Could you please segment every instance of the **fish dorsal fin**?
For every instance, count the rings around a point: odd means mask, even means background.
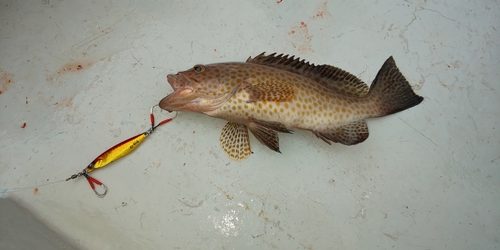
[[[355,76],[341,69],[328,65],[315,65],[297,57],[282,54],[276,55],[276,53],[265,56],[265,52],[253,58],[249,57],[245,62],[268,66],[298,74],[316,81],[331,89],[356,96],[363,96],[367,94],[370,88],[362,81]]]

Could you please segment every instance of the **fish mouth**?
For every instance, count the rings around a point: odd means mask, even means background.
[[[160,108],[170,112],[183,110],[187,104],[196,98],[193,93],[193,89],[188,87],[181,87],[184,86],[189,86],[189,81],[184,77],[178,74],[167,74],[167,80],[168,82],[174,90],[174,92],[168,95],[162,99],[159,103]]]
[[[172,93],[163,98],[159,103],[159,107],[170,112],[175,111],[179,111],[186,110],[186,106],[191,103],[191,102],[197,98],[197,97],[196,93],[195,95],[192,88],[181,88],[177,89]]]
[[[231,98],[235,95],[242,83],[240,83],[230,91],[218,93],[214,96],[210,96],[206,93],[201,92],[196,89],[195,88],[198,81],[194,79],[189,79],[184,76],[179,74],[175,75],[167,75],[167,80],[175,91],[163,98],[159,103],[159,107],[170,112],[175,111],[188,111],[202,113],[209,112],[218,109],[226,103]]]

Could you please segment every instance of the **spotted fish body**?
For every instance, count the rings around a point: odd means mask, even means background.
[[[170,111],[188,111],[201,113],[228,121],[221,134],[220,142],[223,149],[231,159],[242,160],[249,156],[251,152],[248,134],[248,129],[262,144],[279,153],[279,143],[278,132],[288,133],[295,129],[310,130],[319,138],[328,143],[336,142],[351,146],[367,139],[369,133],[365,119],[392,114],[412,107],[419,104],[424,99],[415,94],[391,57],[385,62],[370,88],[356,77],[338,68],[327,65],[314,65],[293,57],[272,54],[267,56],[263,53],[254,58],[250,58],[244,63],[224,63],[204,65],[196,65],[191,69],[167,76],[168,81],[175,91],[161,100],[159,105],[163,109]]]

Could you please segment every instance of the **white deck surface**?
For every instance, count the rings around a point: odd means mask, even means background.
[[[75,245],[83,249],[488,249],[500,249],[500,3],[496,1],[307,1],[293,0],[271,1],[82,1],[42,0],[36,1],[0,0],[0,196],[14,198]],[[133,154],[91,174],[109,187],[109,194],[102,199],[96,197],[84,179],[42,186],[46,183],[62,180],[79,171],[107,148],[148,128],[150,107],[172,91],[165,76],[201,63],[243,61],[264,51],[292,54],[314,63],[338,66],[370,83],[385,60],[392,55],[417,93],[426,99],[419,106],[391,116],[369,120],[370,138],[358,146],[328,145],[306,130],[280,137],[282,155],[272,152],[252,138],[254,155],[242,162],[230,161],[219,146],[219,134],[226,121],[190,113],[180,113],[175,121],[160,128]],[[169,114],[157,112],[157,121]]]

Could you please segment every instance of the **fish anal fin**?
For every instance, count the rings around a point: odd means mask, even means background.
[[[295,92],[292,84],[287,84],[283,82],[261,82],[254,85],[250,85],[245,88],[249,93],[249,98],[247,102],[267,101],[274,102],[288,102],[294,99]]]
[[[233,122],[228,122],[223,128],[220,137],[220,144],[224,152],[233,160],[240,161],[245,159],[252,154],[249,138],[247,126],[245,125]]]
[[[260,125],[252,122],[248,124],[248,128],[251,132],[257,139],[260,143],[266,146],[270,149],[277,152],[281,153],[279,149],[279,138],[277,132],[273,130]]]
[[[263,65],[287,71],[312,79],[330,89],[351,95],[360,97],[366,95],[369,91],[369,87],[361,80],[355,76],[339,68],[328,65],[315,65],[297,57],[281,54],[277,55],[274,53],[266,56],[264,52],[253,58],[248,58],[246,62],[250,63]]]
[[[273,130],[277,132],[288,133],[292,134],[292,131],[287,129],[284,125],[278,122],[266,121],[256,119],[252,117],[249,118],[249,122],[250,121],[254,123],[267,128]]]
[[[355,121],[342,126],[336,127],[331,128],[319,131],[315,129],[313,132],[316,136],[324,141],[329,144],[331,144],[330,142],[340,143],[346,145],[355,145],[364,141],[368,138],[369,134],[368,127],[366,121],[361,120],[359,121]]]

